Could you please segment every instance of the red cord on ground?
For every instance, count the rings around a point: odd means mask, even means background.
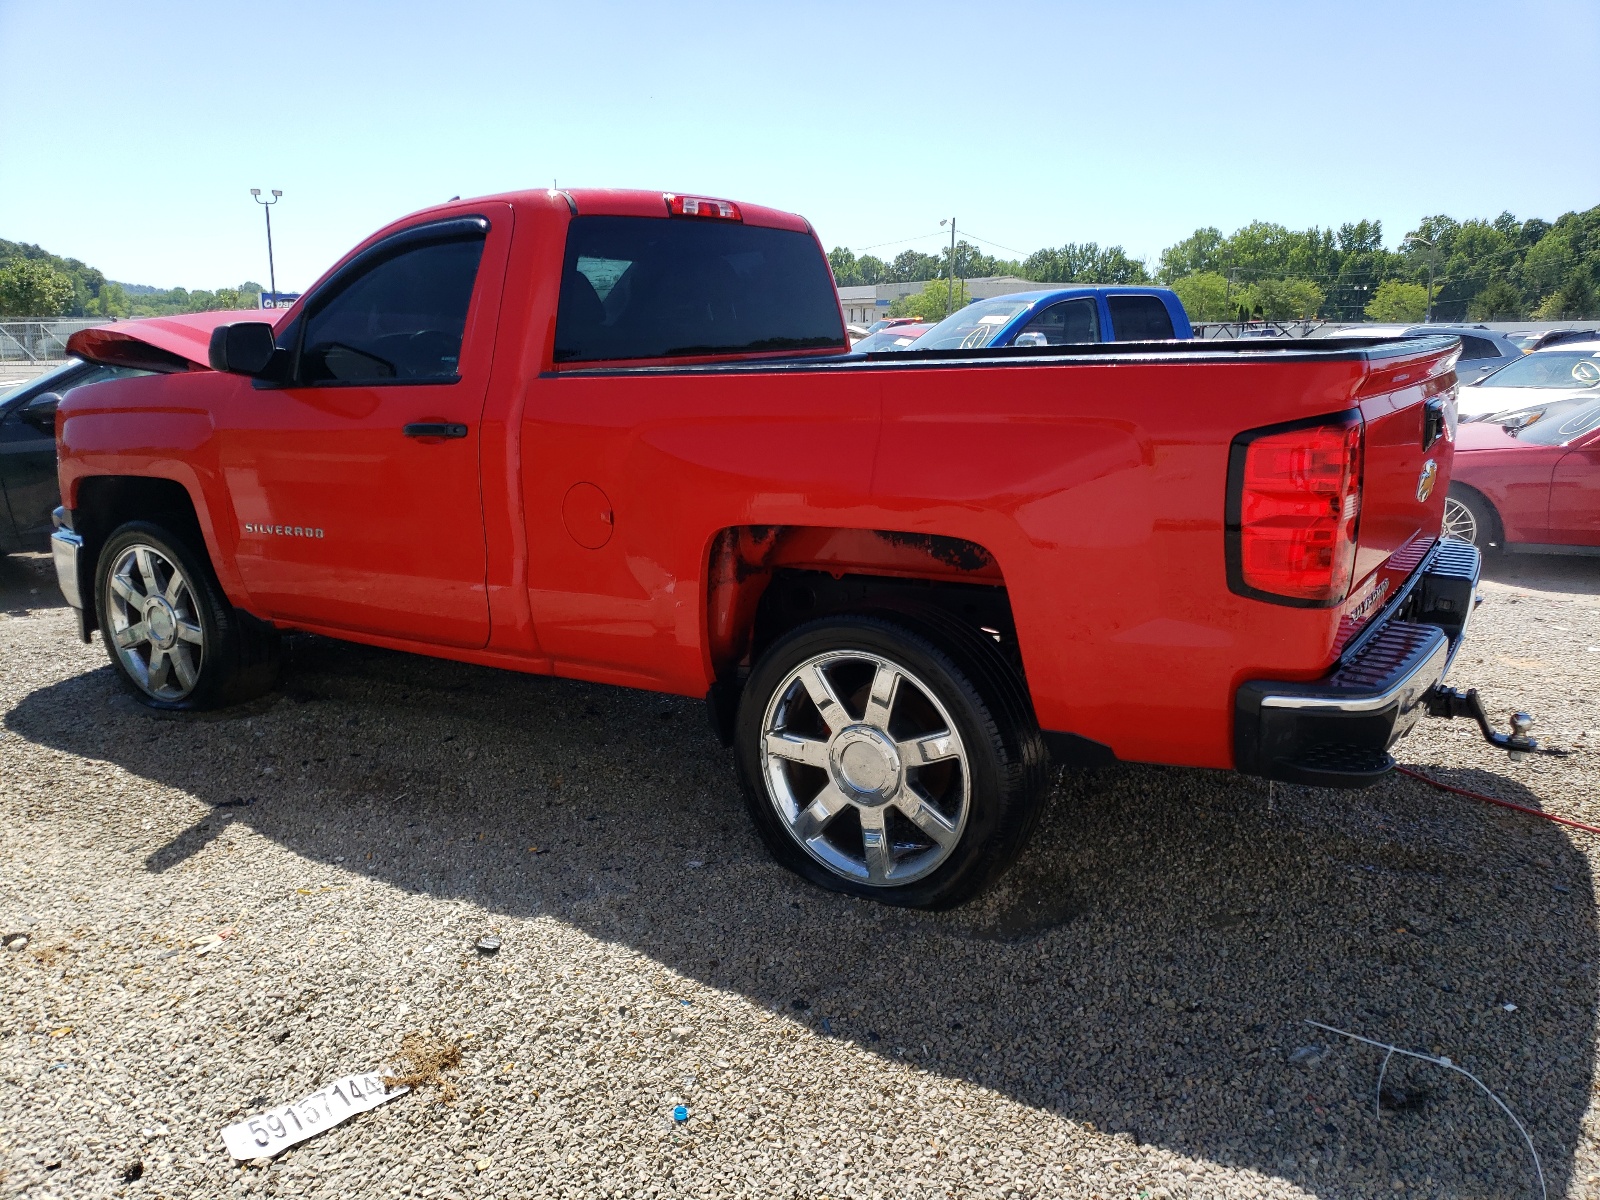
[[[1400,773],[1419,780],[1439,789],[1524,813],[1591,833],[1600,834],[1600,827],[1583,823],[1573,819],[1550,813],[1448,784],[1417,771],[1398,765],[1395,769]]]

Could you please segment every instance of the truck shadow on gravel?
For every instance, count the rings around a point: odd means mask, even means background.
[[[866,1051],[981,1085],[1121,1138],[1286,1178],[1321,1196],[1389,1195],[1395,1179],[1430,1196],[1537,1196],[1527,1152],[1509,1122],[1462,1077],[1407,1059],[1390,1064],[1388,1107],[1374,1117],[1374,1085],[1382,1054],[1303,1025],[1306,1018],[1457,1061],[1496,1090],[1531,1129],[1554,1197],[1567,1193],[1593,1070],[1597,944],[1588,863],[1559,828],[1394,779],[1363,794],[1277,788],[1226,774],[1129,766],[1063,779],[1031,849],[998,889],[958,912],[921,915],[817,892],[770,863],[747,821],[728,760],[694,702],[409,657],[315,638],[294,638],[280,695],[210,718],[160,718],[120,695],[108,668],[32,692],[5,719],[12,733],[188,791],[212,811],[149,853],[145,869],[161,874],[202,853],[229,823],[241,822],[309,860],[516,919],[544,914],[641,952],[673,971],[739,994]],[[1504,776],[1499,794],[1538,804]],[[906,1113],[938,1130],[939,1113]]]

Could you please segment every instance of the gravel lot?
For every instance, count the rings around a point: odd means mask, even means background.
[[[532,1196],[1537,1197],[1528,1152],[1510,1122],[1463,1077],[1407,1058],[1389,1064],[1389,1107],[1373,1113],[1380,1052],[1305,1027],[1306,1017],[1456,1061],[1497,1091],[1529,1127],[1553,1196],[1597,1196],[1595,837],[1440,792],[1403,777],[1359,794],[1266,785],[1221,773],[1130,766],[1062,780],[1034,846],[1000,890],[951,915],[909,914],[820,894],[769,863],[744,817],[730,766],[696,703],[401,656],[319,639],[296,638],[280,695],[201,719],[160,719],[119,693],[100,647],[77,644],[44,555],[0,560],[0,933],[27,933],[27,948],[0,952],[0,1194],[39,1196]],[[1457,784],[1600,824],[1600,560],[1515,560],[1497,567],[1454,682],[1480,687],[1498,712],[1525,705],[1571,757],[1510,764],[1461,722],[1427,722],[1402,746],[1402,761]],[[423,1089],[257,1165],[232,1163],[221,1145],[222,1125],[390,1060],[407,1031],[441,1034],[462,1048],[453,1103]],[[471,948],[490,932],[504,940],[492,958]],[[211,953],[195,942],[229,930]]]

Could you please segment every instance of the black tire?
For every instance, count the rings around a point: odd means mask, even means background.
[[[242,703],[274,688],[280,667],[280,641],[276,629],[229,605],[204,550],[165,525],[137,520],[118,527],[103,544],[95,564],[94,599],[99,627],[110,659],[123,683],[140,701],[153,708],[172,711],[198,711]],[[174,574],[181,574],[184,587],[175,589],[178,600],[144,621],[147,637],[129,646],[127,656],[119,647],[120,633],[129,632],[132,604],[114,589],[112,576],[119,563],[138,563],[141,547],[157,578],[156,590],[165,598]],[[152,596],[141,567],[134,565],[121,579]],[[157,620],[174,622],[173,635],[154,640],[148,634]],[[175,666],[181,656],[193,681],[184,678]],[[165,670],[149,667],[158,658],[166,660]],[[171,686],[156,686],[157,678],[170,681]],[[192,641],[197,629],[201,642]]]
[[[1493,505],[1479,492],[1462,484],[1452,483],[1447,494],[1445,518],[1446,536],[1470,542],[1486,557],[1503,549],[1503,528]],[[1464,527],[1464,521],[1470,521],[1471,530],[1470,535]]]
[[[968,901],[994,881],[1016,858],[1040,816],[1050,782],[1049,760],[1023,684],[989,639],[941,613],[829,616],[796,628],[775,642],[759,659],[741,695],[734,742],[739,776],[753,821],[776,860],[822,888],[898,906],[942,910]],[[882,721],[883,743],[899,750],[947,725],[960,739],[947,761],[897,768],[910,758],[887,751],[884,792],[910,800],[861,798],[843,750],[849,738],[872,741],[865,701],[884,666],[901,673],[900,691]],[[798,740],[822,742],[829,765],[802,764],[765,751],[769,720],[792,709],[819,731]],[[829,724],[814,705],[808,718],[797,675],[821,657],[824,672],[833,672],[843,718]],[[795,775],[802,774],[824,792],[851,802],[823,823],[800,824],[794,816],[808,792]],[[937,773],[946,802],[939,828],[949,844],[937,843],[904,812],[934,801],[923,770]],[[858,872],[872,870],[865,829],[874,813],[890,867],[876,882]],[[890,733],[920,713],[927,717],[931,732]],[[828,863],[816,849],[859,873],[851,874]],[[855,864],[849,852],[852,845],[862,846],[862,864]],[[893,881],[903,866],[910,872],[903,883]],[[816,832],[806,843],[801,828]]]

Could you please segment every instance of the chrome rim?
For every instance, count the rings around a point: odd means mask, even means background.
[[[1444,507],[1442,533],[1444,538],[1476,544],[1478,533],[1478,522],[1471,510],[1463,503],[1453,498],[1447,498]]]
[[[868,652],[845,651],[816,655],[791,670],[773,694],[764,716],[761,755],[768,798],[791,836],[817,861],[839,876],[875,887],[901,886],[926,876],[946,861],[961,839],[970,808],[971,777],[968,754],[949,714],[927,685],[904,667]]]
[[[172,701],[185,699],[194,689],[204,659],[204,634],[191,586],[179,567],[152,545],[134,544],[122,550],[107,577],[107,610],[110,622],[109,637],[126,672],[142,690],[154,698]]]

